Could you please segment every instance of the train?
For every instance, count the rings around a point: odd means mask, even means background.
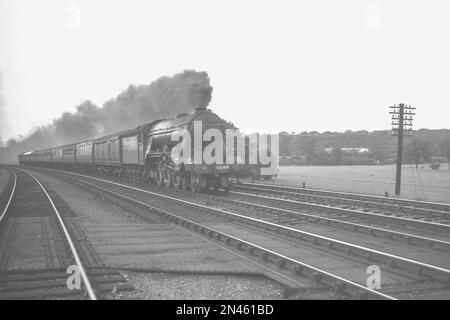
[[[199,192],[210,188],[221,189],[228,192],[230,188],[230,176],[233,171],[230,165],[223,163],[207,164],[203,161],[199,163],[188,161],[179,163],[174,162],[171,156],[171,150],[180,141],[172,141],[172,133],[184,130],[194,136],[194,121],[201,121],[203,131],[211,128],[218,129],[223,133],[229,128],[229,124],[210,110],[205,108],[196,108],[190,113],[177,114],[174,118],[157,120],[134,128],[98,138],[35,151],[26,152],[19,155],[19,164],[54,168],[64,170],[96,173],[115,176],[138,182],[151,183],[163,187],[179,189],[186,191]],[[190,156],[194,157],[192,149]]]

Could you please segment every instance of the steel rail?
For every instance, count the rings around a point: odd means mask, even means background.
[[[430,222],[407,218],[399,217],[395,217],[383,214],[374,213],[357,210],[340,208],[326,205],[316,204],[294,200],[288,199],[284,199],[273,197],[246,193],[234,191],[230,191],[230,194],[235,194],[254,197],[264,199],[268,199],[281,202],[301,205],[304,206],[329,210],[348,214],[352,214],[356,216],[362,216],[368,217],[374,219],[380,219],[392,222],[396,222],[402,224],[410,224],[422,227],[427,227],[434,230],[438,229],[450,232],[450,225],[442,224],[434,222]]]
[[[431,245],[436,244],[446,248],[450,248],[450,242],[442,240],[426,237],[416,235],[372,226],[368,226],[363,224],[344,221],[332,218],[290,210],[266,205],[233,199],[225,198],[218,198],[219,201],[236,203],[237,204],[241,204],[248,207],[261,208],[259,209],[274,211],[289,215],[289,216],[310,218],[312,220],[318,220],[323,221],[331,225],[332,224],[343,226],[351,230],[363,230],[371,232],[369,233],[377,232],[406,239],[408,241],[416,240],[418,242],[423,242]]]
[[[394,203],[407,203],[421,205],[440,206],[449,210],[450,213],[450,204],[438,202],[423,201],[401,198],[389,198],[380,196],[365,194],[347,192],[343,192],[321,189],[303,188],[292,186],[279,185],[275,185],[259,183],[242,183],[238,184],[233,184],[237,186],[241,185],[246,186],[260,186],[267,187],[275,189],[287,189],[310,193],[311,194],[317,193],[342,195],[347,196],[354,197],[369,198],[379,200],[383,203],[389,202]]]
[[[343,198],[335,196],[303,193],[271,188],[267,188],[256,186],[250,186],[246,185],[244,186],[238,185],[234,188],[241,189],[247,189],[251,191],[262,192],[277,193],[281,195],[308,198],[314,198],[318,200],[338,201],[342,203],[342,205],[357,205],[362,206],[382,208],[385,210],[390,210],[394,212],[411,212],[412,214],[427,215],[431,215],[436,218],[450,218],[450,212],[424,208],[419,207],[403,206],[399,204],[395,204],[382,202],[364,200],[360,199]]]
[[[343,246],[351,251],[357,252],[359,251],[365,254],[369,254],[369,258],[373,259],[377,256],[389,261],[391,265],[399,266],[400,263],[417,268],[415,271],[421,274],[448,282],[450,281],[450,270],[444,268],[418,261],[402,257],[377,250],[334,239],[308,232],[261,220],[214,208],[188,201],[145,190],[138,188],[102,179],[70,172],[64,172],[64,174],[69,174],[99,181],[148,194],[193,207],[200,208],[222,215],[234,217],[239,221],[243,220],[252,222],[257,226],[263,224],[264,228],[271,227],[277,230],[283,230],[284,234],[289,235],[293,234],[300,238],[312,238],[314,243],[325,242],[327,246],[339,245]]]
[[[14,182],[12,190],[10,196],[2,213],[0,216],[0,223],[1,223],[6,214],[7,211],[14,195],[17,183],[17,177],[16,173],[12,170],[7,170],[12,173],[14,178]]]
[[[335,290],[350,290],[357,293],[357,296],[367,295],[379,299],[397,300],[394,297],[387,295],[354,282],[305,263],[281,254],[269,249],[239,238],[229,234],[204,225],[176,214],[137,200],[114,191],[109,190],[91,183],[68,177],[71,180],[76,181],[82,184],[90,186],[105,193],[110,194],[142,208],[146,208],[153,212],[164,216],[170,220],[175,220],[180,223],[184,228],[189,227],[197,232],[222,242],[228,245],[233,245],[229,242],[235,241],[238,245],[238,249],[242,249],[242,244],[253,252],[255,249],[261,251],[266,255],[270,255],[276,258],[279,265],[281,260],[283,265],[291,263],[296,266],[296,273],[304,273],[307,271]],[[197,204],[174,198],[173,198],[137,188],[101,179],[74,173],[69,174],[96,180],[143,192],[157,196],[161,196],[171,200],[183,202],[197,206]],[[200,205],[200,207],[215,210],[215,209]],[[321,276],[317,277],[317,273]]]
[[[36,181],[43,191],[50,203],[56,215],[62,229],[67,240],[73,256],[75,260],[78,270],[80,273],[88,295],[91,300],[97,300],[97,298],[90,282],[88,278],[85,270],[71,237],[59,212],[50,196],[44,187],[40,182],[34,175],[27,171],[22,169],[16,169],[22,171],[32,177]]]

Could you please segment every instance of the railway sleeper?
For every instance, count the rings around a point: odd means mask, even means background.
[[[80,290],[70,290],[66,288],[56,288],[50,291],[44,291],[40,290],[36,291],[12,292],[7,294],[3,299],[14,300],[22,300],[41,299],[55,297],[62,298],[60,297],[80,296],[84,296],[84,291]]]

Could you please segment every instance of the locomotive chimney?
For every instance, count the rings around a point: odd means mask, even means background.
[[[193,110],[195,110],[195,112],[200,112],[205,111],[208,109],[205,107],[197,107]]]

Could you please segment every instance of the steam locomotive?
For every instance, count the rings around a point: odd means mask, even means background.
[[[173,119],[157,120],[133,129],[116,133],[93,140],[89,140],[42,150],[27,152],[19,155],[19,164],[48,167],[60,169],[105,174],[129,179],[138,182],[155,183],[160,186],[197,192],[209,188],[222,189],[229,192],[231,166],[226,164],[216,164],[196,163],[192,161],[175,163],[171,156],[171,150],[180,141],[172,141],[172,133],[184,130],[194,135],[194,121],[201,121],[203,131],[212,128],[217,129],[224,133],[229,125],[221,118],[206,108],[196,108],[191,114],[178,114]],[[190,150],[192,159],[194,150]]]

